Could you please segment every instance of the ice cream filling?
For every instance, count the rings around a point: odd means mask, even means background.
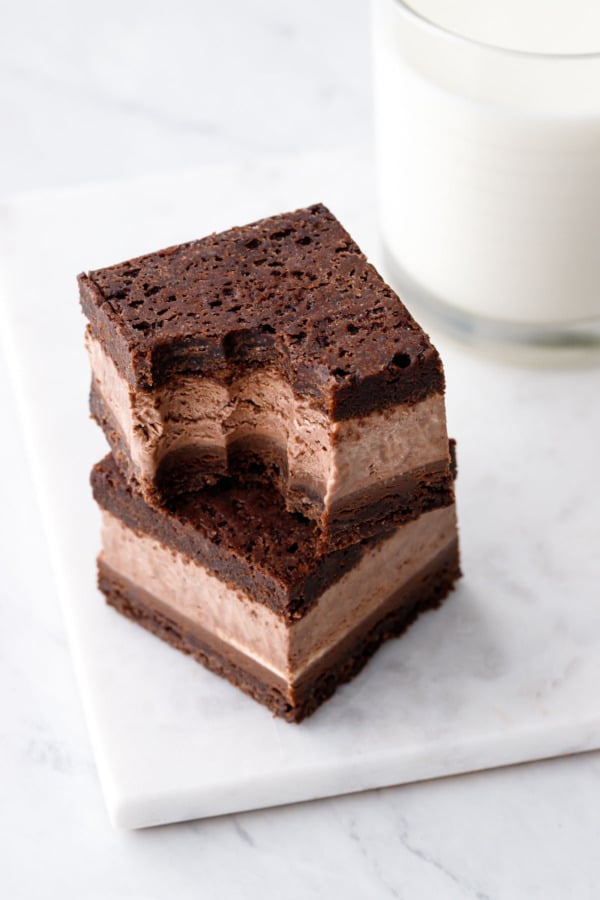
[[[311,485],[326,509],[337,504],[346,496],[372,488],[374,484],[384,483],[416,469],[447,459],[448,447],[443,394],[435,394],[413,405],[405,404],[366,416],[335,422],[294,394],[290,385],[273,370],[259,370],[246,373],[229,386],[201,376],[177,376],[167,385],[148,392],[133,389],[117,370],[115,364],[88,329],[86,341],[96,385],[120,432],[137,478],[142,482],[152,483],[162,461],[172,453],[185,448],[226,456],[229,447],[238,442],[278,444],[287,462],[287,483],[290,487]]]
[[[272,610],[252,600],[243,592],[222,581],[194,560],[129,527],[109,512],[103,510],[103,562],[115,572],[156,598],[179,618],[183,617],[273,672],[290,684],[296,683],[310,666],[386,603],[388,599],[430,562],[457,537],[454,505],[423,514],[419,518],[397,528],[393,534],[366,550],[356,566],[325,590],[303,618],[289,623]]]

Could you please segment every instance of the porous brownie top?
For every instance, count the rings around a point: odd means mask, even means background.
[[[146,389],[169,379],[175,373],[201,373],[225,380],[233,377],[240,366],[275,365],[297,390],[324,400],[336,419],[370,411],[364,405],[371,393],[370,409],[404,400],[415,401],[444,386],[440,360],[426,335],[330,211],[320,204],[173,247],[78,277],[83,306],[95,336],[101,340],[123,374],[133,385]],[[362,384],[369,390],[356,390]]]

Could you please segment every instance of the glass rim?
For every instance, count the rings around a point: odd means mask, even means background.
[[[458,42],[502,55],[512,56],[525,59],[578,61],[600,59],[600,51],[570,52],[554,52],[527,50],[502,46],[462,34],[436,22],[414,8],[405,0],[391,0],[407,17],[412,19],[432,33],[440,35],[445,39],[449,38]]]

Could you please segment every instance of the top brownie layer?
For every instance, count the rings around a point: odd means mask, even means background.
[[[334,216],[321,204],[297,211],[277,216],[79,276],[81,301],[95,337],[100,340],[129,384],[145,391],[165,383],[175,375],[204,375],[228,383],[246,369],[269,366],[280,372],[298,394],[310,396],[312,404],[325,410],[335,421],[358,416],[402,402],[416,402],[444,388],[443,369],[437,352],[391,288],[387,286]]]

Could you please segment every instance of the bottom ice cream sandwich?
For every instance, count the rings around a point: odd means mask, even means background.
[[[102,550],[98,560],[99,586],[111,606],[224,677],[282,718],[300,722],[335,692],[337,686],[355,676],[385,639],[401,634],[421,612],[439,606],[460,575],[455,507],[453,503],[426,512],[411,521],[335,552],[319,555],[319,532],[314,523],[287,511],[277,492],[223,485],[182,498],[172,510],[148,504],[123,477],[109,455],[92,472],[93,492],[103,514]]]

